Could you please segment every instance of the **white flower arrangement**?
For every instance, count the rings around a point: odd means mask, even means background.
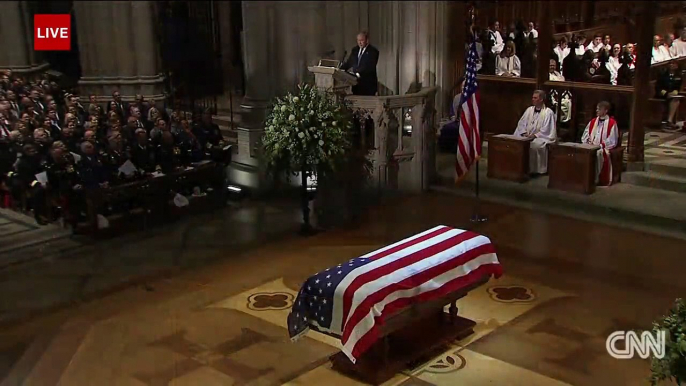
[[[305,170],[309,174],[317,174],[333,171],[351,148],[352,121],[350,111],[345,104],[337,99],[335,95],[317,90],[314,86],[305,84],[299,86],[297,95],[289,94],[282,98],[277,98],[271,111],[266,120],[263,141],[265,156],[271,170],[295,173]]]

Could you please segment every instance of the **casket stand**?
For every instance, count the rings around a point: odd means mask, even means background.
[[[342,351],[330,357],[334,369],[346,375],[374,385],[381,384],[405,369],[419,365],[421,361],[429,360],[428,355],[456,340],[461,340],[473,334],[474,321],[458,316],[457,301],[473,290],[488,282],[490,274],[472,284],[434,300],[415,304],[404,308],[386,318],[383,324],[379,326],[379,338],[354,364]],[[310,325],[311,330],[340,339],[340,336],[319,330],[315,326]],[[443,310],[448,303],[450,305],[448,314]]]

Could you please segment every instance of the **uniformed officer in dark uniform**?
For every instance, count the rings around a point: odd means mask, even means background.
[[[35,144],[35,149],[41,156],[46,157],[48,156],[52,143],[52,139],[46,131],[40,128],[33,131],[33,144]]]
[[[136,143],[131,148],[131,160],[138,169],[146,173],[152,173],[155,169],[154,151],[148,139],[146,131],[143,129],[137,129],[135,133]]]
[[[115,132],[108,137],[108,149],[103,152],[102,160],[108,172],[110,185],[113,185],[134,180],[136,176],[127,177],[120,172],[119,169],[126,161],[130,159],[130,150],[124,145],[121,133]]]
[[[33,210],[36,221],[42,225],[46,224],[45,187],[36,179],[36,175],[45,171],[46,163],[44,158],[38,152],[35,144],[26,144],[22,150],[22,155],[19,159],[16,166],[16,174],[13,175],[10,182],[11,184],[10,188],[15,202],[21,202],[22,195],[26,194],[28,204]]]
[[[10,194],[9,191],[9,186],[6,182],[9,178],[8,174],[13,171],[15,162],[17,157],[17,154],[15,150],[14,145],[9,138],[0,138],[0,207],[5,207],[5,197]]]
[[[56,200],[65,220],[75,228],[78,222],[78,218],[80,211],[84,208],[82,196],[83,188],[81,175],[68,151],[61,147],[54,147],[51,151],[51,155],[52,161],[47,169],[48,182],[52,197]]]
[[[78,166],[83,184],[86,189],[94,189],[100,187],[105,187],[108,183],[108,172],[107,168],[103,162],[100,154],[96,152],[94,144],[88,141],[81,142],[81,151],[82,157],[78,165]]]
[[[158,169],[165,174],[169,174],[176,170],[179,164],[179,157],[181,152],[178,146],[176,146],[172,133],[167,131],[162,133],[160,143],[157,145],[155,159],[157,164],[156,169]]]

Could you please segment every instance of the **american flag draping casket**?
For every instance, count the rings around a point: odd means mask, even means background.
[[[302,286],[288,316],[288,326],[291,339],[295,340],[308,332],[311,326],[319,331],[340,337],[343,351],[353,363],[378,339],[378,327],[387,316],[413,304],[433,300],[474,284],[485,277],[493,275],[497,278],[503,273],[492,242],[486,237],[472,232],[443,226],[438,226],[398,242],[323,271],[309,278]]]

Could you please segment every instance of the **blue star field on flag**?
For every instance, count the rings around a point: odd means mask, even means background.
[[[347,262],[325,270],[309,278],[303,285],[295,301],[291,312],[288,316],[288,324],[289,334],[291,338],[295,337],[304,332],[309,326],[309,322],[314,322],[318,326],[328,330],[331,325],[333,310],[333,301],[336,288],[347,275],[355,269],[373,261],[372,259],[362,257],[353,259]]]

